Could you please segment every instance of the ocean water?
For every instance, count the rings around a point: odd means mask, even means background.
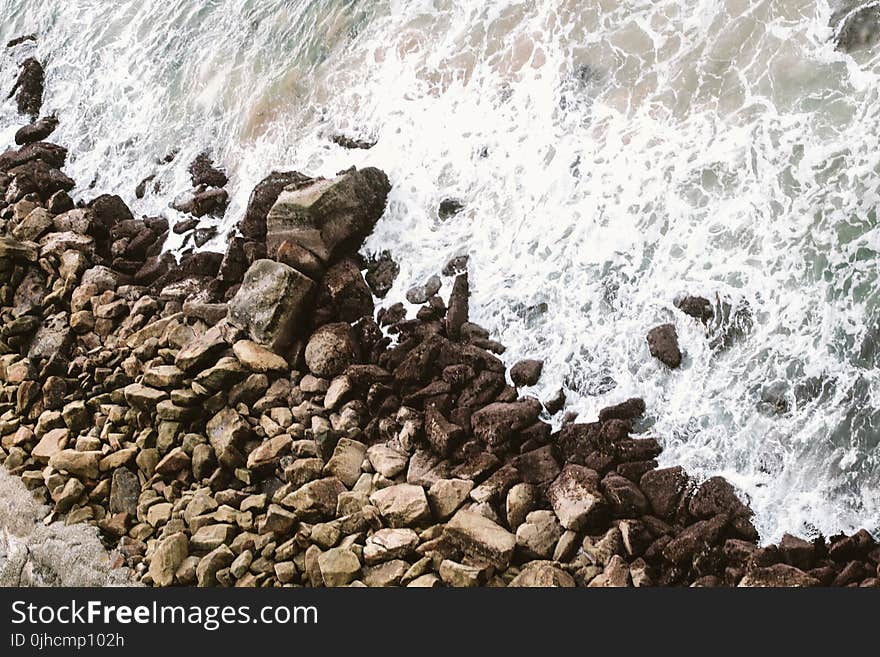
[[[880,47],[845,54],[834,49],[833,13],[841,8],[824,0],[249,0],[0,0],[0,41],[35,31],[39,42],[0,53],[0,85],[11,87],[17,61],[34,54],[47,66],[46,112],[56,111],[62,124],[52,139],[70,147],[69,172],[81,185],[76,194],[120,193],[137,213],[175,215],[167,204],[188,186],[187,163],[206,147],[230,172],[232,203],[220,226],[227,232],[240,218],[252,186],[274,168],[327,176],[352,165],[382,167],[395,183],[388,208],[364,250],[390,250],[402,266],[390,303],[458,255],[470,255],[473,316],[507,345],[506,361],[535,356],[546,361],[542,382],[532,392],[545,398],[564,387],[570,410],[591,421],[602,407],[635,395],[645,397],[650,414],[641,428],[664,444],[663,464],[681,464],[699,478],[723,474],[751,501],[763,539],[880,527],[880,295],[877,288],[880,101]],[[674,321],[686,356],[681,369],[671,372],[649,356],[645,335],[651,326]],[[716,319],[708,328],[675,309],[675,299],[685,293],[704,295],[716,304]],[[9,100],[0,105],[0,142],[7,145],[21,122]],[[329,142],[334,132],[378,141],[370,151],[348,151]],[[154,173],[162,191],[135,200],[136,183]],[[466,209],[442,221],[436,207],[445,198],[459,199]],[[171,164],[158,164],[172,150],[179,154]],[[204,248],[222,249],[222,236]]]

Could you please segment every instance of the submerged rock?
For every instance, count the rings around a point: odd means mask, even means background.
[[[854,52],[861,49],[871,47],[880,42],[880,5],[874,2],[868,2],[864,0],[844,0],[831,16],[830,24],[834,34],[833,38],[835,46],[838,50],[845,52]]]
[[[30,116],[34,121],[38,117],[43,103],[44,80],[45,76],[43,66],[34,58],[28,58],[22,63],[20,72],[11,94],[15,96],[18,113]]]
[[[670,324],[664,324],[651,329],[647,336],[650,354],[672,369],[678,368],[681,364],[682,360],[682,355],[678,343],[678,338],[674,325]]]

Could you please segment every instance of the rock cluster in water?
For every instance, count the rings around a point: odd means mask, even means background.
[[[62,172],[67,150],[44,140],[50,127],[29,95],[19,106],[35,120],[15,147],[0,157],[0,460],[68,524],[93,523],[147,584],[215,586],[714,586],[879,586],[880,547],[867,532],[810,541],[787,535],[779,545],[760,547],[749,509],[722,477],[697,483],[680,468],[658,468],[659,443],[635,432],[646,405],[637,398],[603,410],[595,423],[566,423],[555,433],[545,419],[563,408],[559,399],[543,402],[519,392],[541,378],[542,362],[527,359],[508,370],[498,356],[504,348],[470,320],[467,260],[459,257],[443,269],[451,293],[441,296],[445,278],[437,276],[411,289],[406,298],[420,308],[412,318],[401,303],[376,310],[374,300],[387,292],[399,270],[387,254],[365,263],[357,252],[383,212],[391,184],[378,169],[347,170],[332,179],[313,179],[296,172],[273,172],[258,184],[225,253],[188,253],[179,262],[161,250],[170,226],[161,218],[135,218],[118,195],[76,202],[68,195],[75,183]],[[192,165],[193,189],[183,210],[199,215],[206,198],[221,200],[226,176],[204,155]],[[654,355],[673,368],[682,361],[673,325],[663,325],[647,336]],[[704,302],[691,299],[692,315],[702,317]],[[36,77],[26,66],[18,90]]]

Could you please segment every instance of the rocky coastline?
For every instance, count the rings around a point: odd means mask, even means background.
[[[246,211],[224,253],[186,251],[179,261],[162,248],[171,230],[198,247],[215,234],[204,223],[227,209],[226,176],[206,153],[191,164],[192,187],[173,199],[173,206],[193,218],[172,226],[162,217],[136,218],[118,195],[73,200],[74,181],[63,173],[67,149],[48,141],[59,121],[40,116],[44,77],[39,61],[27,59],[13,92],[20,113],[30,119],[0,159],[0,462],[52,509],[45,521],[94,524],[119,563],[129,565],[142,583],[154,586],[507,586],[612,587],[673,586],[880,586],[880,547],[867,531],[807,541],[787,534],[778,545],[759,546],[750,508],[720,476],[698,483],[679,467],[658,469],[659,442],[637,432],[646,404],[637,398],[603,410],[595,423],[568,417],[555,433],[546,419],[564,411],[564,398],[538,400],[519,393],[541,377],[541,361],[527,360],[508,368],[499,357],[505,348],[470,320],[467,258],[458,258],[406,294],[419,311],[411,318],[402,304],[376,308],[399,272],[390,255],[365,260],[358,251],[383,213],[392,182],[379,169],[345,170],[332,179],[314,179],[297,172],[272,172],[254,188]],[[671,368],[681,363],[674,324],[654,328],[647,337],[651,354]],[[705,321],[711,308],[695,297],[680,301],[681,321]],[[368,144],[337,137],[351,148],[370,148]],[[147,193],[149,176],[136,193]]]

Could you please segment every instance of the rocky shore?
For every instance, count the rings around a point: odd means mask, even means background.
[[[0,160],[0,461],[52,509],[45,522],[94,523],[105,542],[150,586],[592,586],[880,586],[880,547],[867,531],[809,541],[787,535],[779,545],[760,546],[749,508],[722,477],[696,482],[679,467],[658,469],[659,442],[637,432],[646,405],[637,398],[603,410],[595,423],[568,418],[557,433],[546,420],[564,409],[564,397],[540,401],[518,392],[541,377],[541,361],[524,361],[507,368],[499,356],[505,348],[469,319],[468,262],[460,257],[406,295],[419,309],[411,318],[402,303],[376,309],[399,271],[389,255],[364,260],[358,251],[383,212],[392,183],[380,169],[345,170],[332,179],[314,179],[297,172],[273,172],[257,185],[225,253],[185,252],[179,262],[162,248],[171,229],[198,244],[227,204],[226,175],[204,154],[191,165],[193,188],[177,196],[173,206],[193,217],[173,227],[161,217],[136,218],[118,195],[73,200],[74,181],[63,173],[67,150],[47,141],[58,123],[54,117],[39,118],[44,74],[38,61],[26,60],[14,92],[19,110],[31,119]],[[674,325],[663,325],[647,335],[652,355],[673,368],[681,363]],[[682,300],[680,321],[706,321],[706,305],[694,298]]]

